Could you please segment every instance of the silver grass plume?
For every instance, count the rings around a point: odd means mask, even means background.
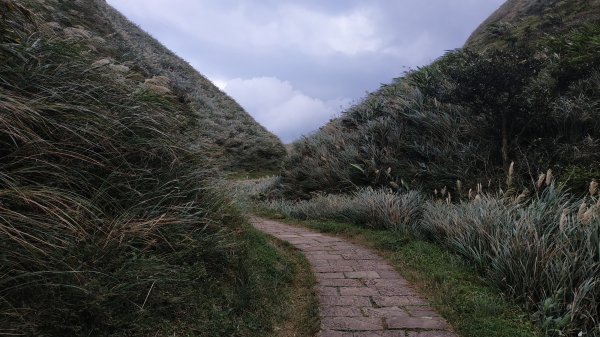
[[[543,187],[546,180],[546,174],[542,173],[541,173],[537,181],[536,186],[538,190],[542,188]]]
[[[587,204],[588,203],[584,202],[580,205],[577,215],[577,219],[581,222],[583,222],[583,218],[585,213],[587,210]]]
[[[561,232],[564,231],[565,228],[568,220],[568,211],[567,209],[563,209],[563,212],[562,212],[559,224],[559,228]]]

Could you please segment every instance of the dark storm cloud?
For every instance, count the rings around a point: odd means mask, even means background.
[[[495,9],[501,5],[502,0],[375,0],[369,1],[347,0],[158,0],[108,0],[111,4],[189,62],[239,102],[260,122],[287,142],[292,140],[317,128],[349,104],[358,100],[368,91],[372,91],[408,69],[429,63],[446,51],[460,47],[471,32]]]

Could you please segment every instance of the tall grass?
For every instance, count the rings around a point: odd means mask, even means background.
[[[60,32],[42,32],[39,28],[43,20],[22,2],[2,1],[0,7],[0,181],[0,335],[55,336],[166,335],[184,331],[201,336],[245,334],[243,331],[264,329],[261,322],[242,323],[240,318],[262,292],[250,289],[254,273],[248,259],[248,239],[241,227],[243,220],[233,207],[231,200],[214,186],[219,177],[203,145],[190,148],[180,131],[194,124],[195,114],[188,105],[174,97],[155,94],[143,89],[135,78],[122,77],[92,66],[98,56],[89,52],[84,42],[66,39]]]
[[[424,216],[419,229],[421,233],[445,245],[476,263],[494,284],[524,303],[533,311],[549,335],[561,334],[576,335],[581,332],[594,336],[600,333],[600,245],[600,204],[596,198],[579,199],[552,185],[523,205],[493,196],[484,196],[476,200],[454,204],[431,202],[425,204]]]
[[[269,202],[267,207],[282,213],[286,216],[304,220],[308,219],[315,220],[333,220],[344,221],[372,228],[388,229],[404,233],[411,233],[421,216],[422,207],[424,200],[420,193],[415,191],[399,194],[384,189],[376,190],[366,188],[349,195],[322,195],[306,200],[295,202],[282,199]]]

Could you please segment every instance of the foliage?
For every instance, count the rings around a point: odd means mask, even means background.
[[[421,232],[475,262],[495,285],[502,288],[512,296],[527,304],[530,309],[537,310],[538,319],[549,335],[560,333],[573,336],[581,331],[594,335],[600,333],[599,311],[600,283],[600,247],[599,243],[600,223],[600,203],[597,198],[575,199],[555,186],[550,186],[525,205],[517,204],[492,196],[484,196],[473,201],[451,204],[429,202],[425,206]]]
[[[452,183],[459,176],[470,174],[474,166],[483,167],[485,157],[479,154],[480,140],[466,145],[464,141],[469,133],[478,133],[475,123],[464,118],[464,108],[441,103],[424,95],[419,89],[400,81],[394,84],[384,87],[378,92],[369,96],[364,102],[354,107],[338,120],[333,121],[314,135],[294,144],[294,149],[284,162],[282,173],[282,190],[290,197],[308,197],[313,192],[324,191],[336,193],[352,191],[358,186],[387,187],[399,192],[417,186],[437,186],[440,182]],[[456,130],[450,134],[447,130]]]
[[[528,104],[528,93],[526,89],[540,70],[542,63],[528,50],[511,50],[507,51],[494,49],[484,53],[479,53],[469,50],[447,54],[437,65],[443,73],[445,83],[449,83],[443,91],[431,92],[440,85],[429,80],[424,83],[418,73],[409,78],[421,91],[431,94],[441,101],[468,108],[467,118],[477,119],[484,133],[488,135],[489,142],[498,146],[490,148],[492,156],[489,160],[490,164],[502,167],[508,167],[510,158],[515,158],[515,153],[509,151],[526,142],[521,139],[521,135],[526,134],[531,137],[539,125],[537,121],[541,119],[534,115],[535,111]]]

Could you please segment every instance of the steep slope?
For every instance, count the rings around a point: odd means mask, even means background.
[[[210,155],[221,163],[225,170],[258,170],[267,169],[277,165],[285,151],[279,139],[267,131],[250,116],[233,100],[183,60],[127,19],[103,0],[80,0],[71,2],[59,1],[42,1],[38,6],[37,12],[48,23],[45,25],[60,35],[70,34],[85,44],[88,52],[100,62],[105,62],[103,68],[118,72],[117,76],[140,83],[161,75],[158,81],[146,83],[146,87],[159,92],[168,89],[167,94],[186,104],[197,116],[192,127],[185,129],[191,147],[202,147],[211,146]],[[130,69],[113,67],[110,65],[125,65]],[[168,84],[160,80],[164,77]]]
[[[161,75],[169,78],[177,93],[185,98],[199,117],[198,123],[201,127],[197,131],[201,142],[214,142],[220,149],[219,155],[229,159],[225,164],[235,169],[258,170],[270,170],[278,165],[285,152],[280,140],[255,121],[237,102],[224,93],[187,63],[162,45],[152,37],[143,31],[102,0],[97,0],[98,11],[103,17],[108,25],[107,33],[115,32],[125,48],[124,55],[136,55],[132,60],[136,65],[152,75]],[[89,8],[87,4],[81,9],[84,11]]]
[[[492,46],[504,46],[511,43],[534,43],[543,37],[563,34],[573,28],[580,27],[588,23],[597,21],[600,10],[600,0],[575,1],[553,0],[508,0],[476,29],[466,42],[465,47],[476,48],[488,48]]]
[[[265,336],[271,331],[294,267],[260,236],[252,233],[229,196],[219,186],[222,168],[242,167],[240,159],[266,166],[275,158],[282,145],[251,120],[234,102],[227,98],[182,61],[158,45],[143,47],[153,40],[141,34],[136,46],[153,51],[141,56],[119,32],[114,32],[106,13],[117,15],[100,2],[88,1],[25,1],[1,0],[0,13],[0,335],[39,336]],[[223,137],[241,144],[217,144],[215,136]],[[263,153],[254,162],[243,156]],[[229,133],[243,133],[240,139],[230,138]],[[189,71],[191,79],[182,76]]]

